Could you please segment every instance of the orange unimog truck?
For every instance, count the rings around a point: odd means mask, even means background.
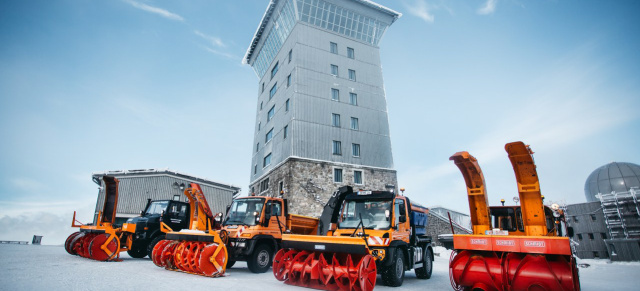
[[[417,279],[429,279],[432,272],[433,252],[430,238],[426,233],[428,218],[428,209],[412,201],[408,197],[387,191],[354,191],[350,186],[343,186],[336,191],[325,206],[322,214],[319,235],[306,235],[284,234],[282,241],[283,248],[274,256],[273,271],[275,278],[291,285],[328,290],[348,290],[371,291],[376,285],[376,277],[380,274],[384,285],[395,287],[403,285],[405,271],[414,269]]]
[[[316,234],[318,227],[318,219],[299,215],[289,214],[287,200],[273,197],[250,196],[235,199],[227,212],[227,216],[223,223],[220,235],[226,243],[229,257],[227,268],[231,268],[237,261],[246,261],[251,272],[262,273],[268,271],[271,266],[274,255],[281,247],[282,234],[286,233],[303,234]]]

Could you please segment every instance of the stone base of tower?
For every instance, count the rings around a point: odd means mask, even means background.
[[[395,170],[377,168],[355,165],[303,159],[291,157],[271,171],[250,185],[250,191],[258,196],[267,196],[276,197],[282,195],[282,198],[288,199],[290,213],[314,217],[320,217],[324,206],[333,192],[342,186],[351,186],[355,189],[378,190],[395,191],[391,188],[397,188],[397,174]],[[354,184],[354,174],[357,170],[362,173],[362,184]],[[342,169],[342,182],[335,182],[334,169]]]

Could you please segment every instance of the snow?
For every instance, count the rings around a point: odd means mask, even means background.
[[[276,280],[271,272],[260,274],[251,273],[244,262],[239,262],[221,278],[211,278],[178,272],[173,272],[157,267],[148,259],[132,259],[125,253],[121,254],[122,262],[100,262],[67,254],[63,246],[13,245],[0,245],[0,257],[2,261],[0,265],[0,289],[5,290],[166,290],[174,289],[207,290],[299,290],[312,290],[284,284]],[[611,263],[607,260],[580,260],[580,264],[590,264],[589,268],[579,268],[582,291],[609,290],[638,290],[640,267],[640,262],[626,263]],[[437,246],[432,278],[428,280],[418,280],[413,271],[407,271],[402,289],[382,286],[379,278],[375,290],[452,290],[449,280],[448,267],[450,251]]]

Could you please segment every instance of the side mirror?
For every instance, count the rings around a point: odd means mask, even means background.
[[[573,227],[567,227],[567,236],[569,237],[573,237],[574,235],[574,231]]]
[[[401,223],[405,223],[406,221],[406,215],[400,215],[399,218],[399,222]]]
[[[220,222],[222,221],[222,217],[223,215],[221,212],[217,214],[214,219],[216,222]]]
[[[141,210],[140,212],[140,216],[144,216],[144,212],[145,214],[144,210]]]

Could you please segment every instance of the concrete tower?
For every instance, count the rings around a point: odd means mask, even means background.
[[[386,30],[401,14],[374,2],[363,0],[271,0],[243,60],[253,68],[259,79],[255,129],[249,190],[257,195],[279,196],[289,199],[291,212],[316,217],[332,193],[340,186],[350,185],[357,189],[383,190],[395,187],[397,179],[393,164],[386,101],[379,52],[379,43]]]

